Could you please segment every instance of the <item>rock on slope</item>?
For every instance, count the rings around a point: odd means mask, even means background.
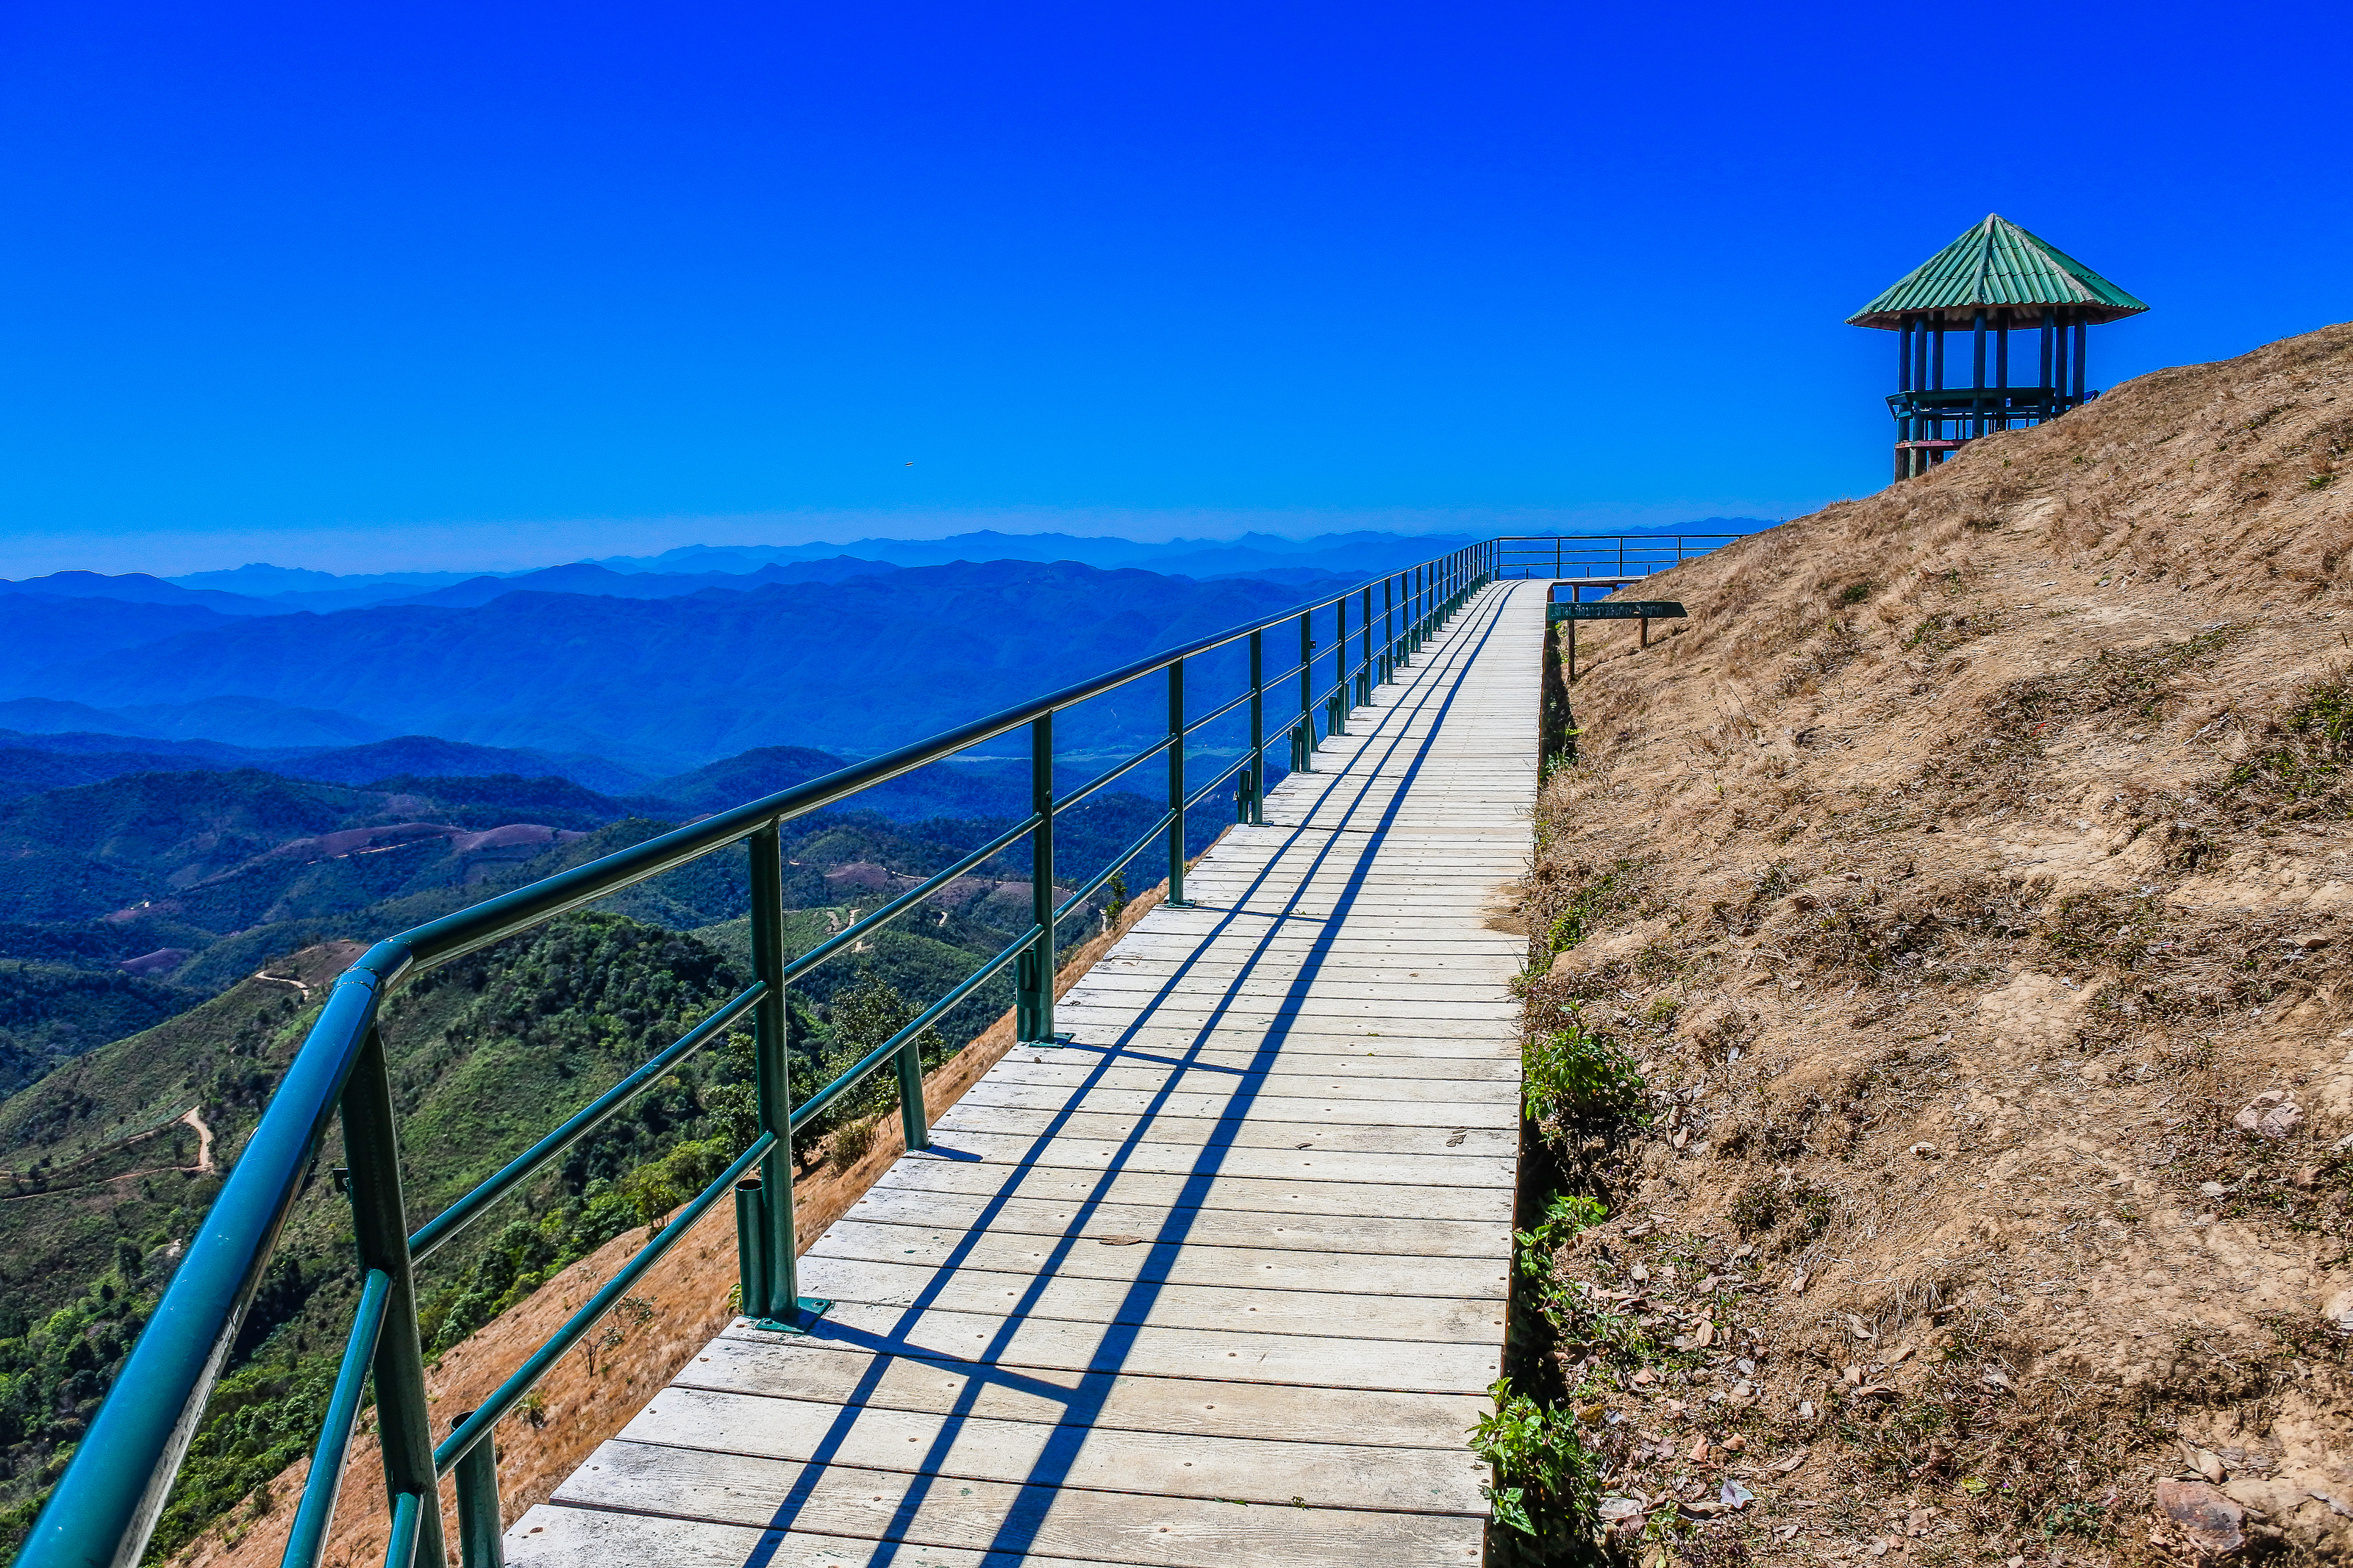
[[[2232,361],[2147,375],[2050,426],[1980,440],[1936,473],[1827,510],[1679,569],[1656,590],[1690,608],[1679,635],[1638,654],[1630,630],[1580,639],[1603,657],[1571,689],[1582,758],[1548,783],[1527,895],[1532,1030],[1580,1021],[1644,1066],[1651,1122],[1577,1152],[1618,1211],[1560,1257],[1563,1277],[1620,1292],[1660,1340],[1715,1312],[1715,1348],[1644,1386],[1609,1378],[1620,1492],[1653,1519],[1670,1497],[1715,1499],[1725,1458],[1758,1498],[1701,1530],[1778,1560],[1860,1551],[1964,1560],[2141,1561],[2228,1546],[2352,1556],[2353,1049],[2353,326],[2333,327]],[[1738,1434],[1747,1456],[1810,1454],[1785,1477],[1716,1446]],[[1565,1334],[1570,1384],[1609,1372]]]

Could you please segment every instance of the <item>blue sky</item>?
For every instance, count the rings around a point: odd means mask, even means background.
[[[2089,5],[2007,35],[1880,6],[771,5],[275,6],[18,5],[0,11],[0,574],[71,566],[178,571],[262,559],[340,569],[519,565],[680,543],[1009,527],[1200,533],[1354,526],[1617,526],[1725,514],[1786,516],[1883,482],[1893,341],[1840,319],[1990,209],[2029,226],[2154,303],[2148,316],[2094,332],[2094,380],[2223,355],[2351,315],[2331,10]]]

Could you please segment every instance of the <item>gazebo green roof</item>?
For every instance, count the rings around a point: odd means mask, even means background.
[[[2074,308],[2078,319],[2093,324],[2112,321],[2147,310],[2146,304],[2023,228],[1995,215],[1990,215],[1846,320],[1852,325],[1897,331],[1907,317],[1943,311],[1947,326],[1973,319],[1976,310],[2006,307],[2038,313],[2044,306]]]

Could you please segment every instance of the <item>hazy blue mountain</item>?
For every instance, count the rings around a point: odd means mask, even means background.
[[[1210,580],[1228,578],[1249,578],[1299,589],[1303,598],[1317,598],[1368,578],[1370,573],[1336,571],[1320,566],[1289,566],[1247,571],[1191,574]]]
[[[480,747],[428,736],[404,736],[351,747],[248,748],[202,740],[164,740],[117,733],[30,733],[0,728],[0,798],[146,771],[265,769],[286,776],[341,784],[363,784],[401,774],[457,778],[515,775],[561,778],[603,793],[625,796],[644,791],[651,777],[591,755]],[[33,700],[0,704],[0,717]]]
[[[90,784],[136,773],[190,769],[192,759],[151,752],[58,752],[11,746],[0,742],[0,802],[54,790]]]
[[[0,579],[0,594],[33,594],[72,598],[94,597],[130,603],[176,605],[199,605],[228,615],[274,615],[286,613],[282,606],[238,594],[190,588],[143,574],[104,574],[83,571],[64,571],[39,577],[12,582]]]
[[[808,744],[852,753],[882,750],[1166,647],[1297,604],[1297,592],[1245,578],[1208,583],[1141,572],[1001,561],[917,569],[828,584],[786,585],[653,600],[513,592],[474,610],[389,605],[331,615],[256,617],[51,668],[18,689],[101,707],[195,702],[223,695],[331,708],[384,729],[489,745],[599,753],[636,768],[665,755],[689,765],[768,744]],[[1149,700],[1111,705],[1074,721],[1073,739],[1139,739],[1162,721]]]
[[[477,607],[513,592],[543,592],[631,598],[674,597],[714,588],[742,592],[773,584],[829,583],[899,570],[891,563],[840,556],[784,564],[771,563],[747,573],[621,573],[586,561],[506,577],[485,575],[391,602],[444,607]]]
[[[130,703],[117,710],[141,731],[167,739],[211,739],[239,746],[269,748],[350,745],[388,738],[387,728],[336,710],[285,703],[246,695],[219,695],[183,702]]]
[[[399,776],[430,776],[446,784],[451,780],[498,777],[556,778],[608,795],[649,794],[649,776],[594,755],[477,746],[425,735],[407,735],[358,746],[331,749],[250,763],[292,777],[340,784],[371,784]]]
[[[907,823],[933,817],[995,817],[1025,816],[1029,808],[1027,763],[939,763],[860,793],[847,805]],[[716,812],[806,783],[849,765],[849,759],[803,747],[768,747],[746,752],[651,785],[647,791],[692,813]]]
[[[134,723],[118,711],[97,709],[86,704],[34,697],[0,700],[0,729],[14,734],[40,735],[80,735],[93,741],[116,742],[125,737],[157,739],[163,738]]]
[[[0,592],[0,693],[37,694],[22,685],[20,678],[39,666],[79,659],[190,632],[237,624],[235,619],[200,604],[161,604],[29,592]]]
[[[165,580],[185,588],[218,590],[255,597],[269,597],[287,594],[339,591],[375,586],[413,591],[447,585],[475,575],[461,572],[425,572],[339,574],[308,569],[279,567],[266,563],[253,563],[233,569],[180,574]]]
[[[1057,533],[1017,534],[981,531],[931,540],[867,539],[842,545],[826,543],[789,546],[687,546],[650,557],[608,558],[596,563],[617,569],[669,573],[723,571],[745,573],[764,564],[794,563],[840,552],[909,567],[1007,560],[1044,563],[1070,561],[1106,569],[1138,567],[1163,573],[1198,574],[1174,562],[1231,555],[1235,570],[1276,565],[1354,564],[1337,558],[1346,552],[1383,551],[1380,563],[1408,564],[1433,558],[1469,541],[1469,537],[1411,536],[1366,531],[1300,541],[1253,533],[1230,542],[1185,540],[1143,542],[1119,538]]]
[[[995,560],[1072,561],[1105,569],[1133,567],[1198,577],[1249,574],[1305,566],[1371,574],[1407,567],[1492,536],[1490,531],[1419,535],[1362,529],[1299,539],[1253,532],[1231,540],[1182,539],[1146,542],[1117,538],[1060,533],[1010,534],[987,530],[932,540],[875,538],[798,545],[687,546],[650,556],[605,558],[596,563],[626,573],[750,572],[765,563],[803,561],[840,552],[910,567]],[[1747,532],[1773,526],[1769,520],[1713,518],[1653,529],[1612,531],[1630,535],[1685,532]]]
[[[135,704],[113,710],[41,698],[21,698],[0,702],[0,727],[30,734],[81,735],[112,741],[129,737],[158,741],[220,742],[217,758],[244,757],[280,749],[344,745],[386,738],[385,728],[327,710],[291,707],[251,697],[226,696],[185,703]]]

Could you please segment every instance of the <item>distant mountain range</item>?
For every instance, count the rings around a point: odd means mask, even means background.
[[[328,576],[256,566],[176,582],[140,574],[111,575],[76,571],[14,582],[0,581],[0,595],[31,598],[92,600],[208,609],[226,616],[272,616],[308,612],[323,614],[392,603],[471,608],[512,592],[543,592],[638,598],[672,597],[712,589],[744,591],[778,583],[831,582],[896,570],[886,562],[835,557],[765,564],[749,572],[623,573],[586,562],[511,574],[435,574],[454,580],[426,585],[381,578],[352,582],[330,588],[248,594],[192,584],[257,571],[293,578]]]
[[[1355,573],[1370,575],[1423,562],[1492,536],[1491,532],[1421,535],[1361,531],[1297,540],[1255,532],[1228,541],[1178,539],[1155,542],[1058,533],[1014,534],[984,531],[931,540],[869,538],[844,544],[820,543],[784,546],[686,546],[651,556],[607,558],[595,563],[625,573],[748,573],[760,567],[846,554],[907,567],[997,560],[1071,561],[1105,569],[1134,568],[1198,577],[1285,574],[1314,567],[1321,576]],[[1771,519],[1711,518],[1663,528],[1616,531],[1625,536],[1750,532],[1775,526]]]
[[[758,747],[805,746],[859,755],[885,749],[1171,644],[1259,617],[1469,542],[1379,532],[1159,542],[987,531],[927,541],[871,539],[850,545],[703,546],[503,574],[414,573],[343,576],[260,563],[175,578],[69,571],[0,585],[0,749],[25,754],[0,771],[0,792],[120,773],[189,752],[169,742],[215,745],[196,765],[263,766],[351,784],[390,772],[557,774],[614,794]],[[1106,702],[1066,726],[1065,744],[1100,747],[1137,742],[1159,726],[1150,702]],[[1670,531],[1732,531],[1756,520],[1712,519]]]
[[[765,744],[802,744],[856,753],[881,751],[1166,647],[1283,610],[1314,590],[1238,578],[1211,581],[1060,563],[997,561],[652,600],[514,591],[479,606],[382,605],[321,616],[225,616],[201,607],[0,595],[0,645],[21,650],[0,674],[0,692],[106,710],[100,722],[75,717],[73,729],[256,742],[362,742],[390,736],[427,735],[493,747],[592,754],[658,776]],[[1073,717],[1071,744],[1136,743],[1165,721],[1148,699]],[[148,615],[164,636],[132,644],[125,613]],[[46,646],[68,656],[28,670],[21,649]],[[18,637],[18,621],[39,621],[48,636]],[[78,609],[99,624],[86,634],[72,626]]]

